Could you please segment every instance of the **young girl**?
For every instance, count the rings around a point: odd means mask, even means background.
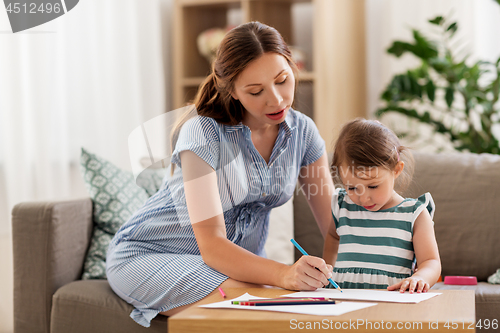
[[[430,194],[426,193],[417,199],[403,198],[395,189],[395,185],[408,184],[411,177],[411,155],[407,148],[402,146],[394,133],[376,121],[357,119],[346,124],[343,128],[336,143],[332,164],[333,178],[344,187],[336,190],[332,202],[332,213],[334,220],[325,239],[324,258],[327,263],[334,265],[333,278],[342,288],[360,288],[396,290],[414,292],[426,292],[437,280],[441,271],[441,265],[433,227],[434,202]],[[419,270],[412,270],[415,259]]]

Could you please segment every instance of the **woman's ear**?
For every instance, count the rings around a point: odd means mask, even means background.
[[[235,91],[231,92],[231,95],[233,99],[238,100],[238,98],[236,94],[233,92]]]
[[[404,168],[404,163],[403,161],[399,161],[396,165],[393,171],[394,173],[394,177],[397,178],[402,172]]]

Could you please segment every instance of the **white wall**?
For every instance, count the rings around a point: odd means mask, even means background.
[[[0,106],[0,251],[0,332],[12,332],[12,289],[13,281],[10,211],[16,203],[25,201],[54,200],[88,196],[79,171],[79,148],[83,146],[104,157],[124,169],[130,169],[127,139],[130,132],[143,122],[164,112],[170,107],[170,81],[163,78],[170,78],[170,45],[172,0],[149,0],[145,2],[134,0],[84,0],[68,13],[54,20],[28,30],[12,34],[6,10],[0,5]]]

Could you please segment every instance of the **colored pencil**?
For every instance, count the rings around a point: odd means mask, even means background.
[[[269,306],[290,305],[309,305],[330,304],[335,304],[335,300],[300,300],[298,301],[289,300],[285,301],[281,301],[281,302],[276,301],[268,302],[264,301],[254,302],[240,302],[239,305],[244,306]]]
[[[260,299],[250,299],[247,301],[274,301],[293,300],[329,300],[333,298],[317,297],[281,297],[279,298]]]
[[[222,288],[219,287],[218,289],[223,298],[226,298],[226,295],[222,289]]]
[[[237,301],[231,301],[231,304],[235,305],[239,305],[240,303],[253,302],[259,302],[263,301],[270,302],[294,301],[304,301],[304,300],[308,301],[312,300],[319,301],[325,301],[334,300],[330,298],[318,297],[319,298],[305,297],[301,298],[297,297],[282,297],[280,298],[259,299],[253,299]]]
[[[304,255],[308,256],[308,253],[293,239],[291,239],[291,241],[298,250]],[[333,279],[329,278],[328,280],[334,287],[342,292],[343,292],[341,288],[338,285]],[[318,271],[320,271],[319,268],[315,267]]]

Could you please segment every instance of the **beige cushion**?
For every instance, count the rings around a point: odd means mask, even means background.
[[[442,263],[442,275],[465,275],[476,276],[479,281],[484,281],[500,267],[500,156],[487,154],[429,154],[415,153],[416,166],[412,184],[405,196],[416,197],[425,192],[431,192],[436,205],[435,220],[435,231]]]
[[[135,322],[129,316],[133,308],[132,306],[121,299],[111,290],[107,280],[85,280],[70,283],[57,290],[53,297],[51,317],[51,333],[81,333],[118,332],[122,333],[147,332],[167,332],[168,326],[168,318],[161,315],[152,320],[150,329],[141,326]]]

